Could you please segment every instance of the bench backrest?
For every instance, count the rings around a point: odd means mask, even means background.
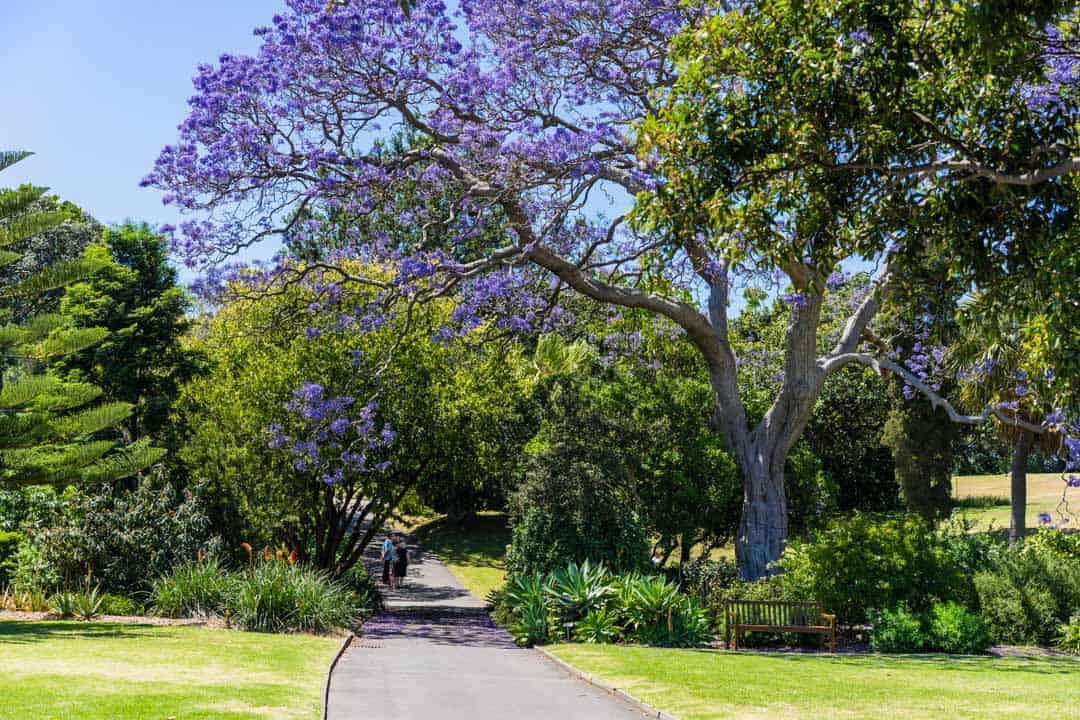
[[[726,616],[729,620],[734,616],[734,621],[739,624],[756,625],[765,625],[779,627],[805,627],[820,625],[823,608],[822,603],[815,601],[774,601],[730,600],[725,603]]]

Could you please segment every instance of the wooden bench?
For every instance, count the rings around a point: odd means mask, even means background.
[[[741,634],[748,631],[820,634],[820,646],[823,647],[827,638],[830,653],[836,650],[836,620],[834,615],[824,613],[822,603],[815,601],[776,601],[730,600],[725,603],[727,648],[738,649]]]

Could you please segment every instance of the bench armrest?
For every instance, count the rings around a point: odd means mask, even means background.
[[[831,627],[835,627],[836,623],[836,617],[834,614],[830,614],[822,613],[820,617],[827,622],[827,626]]]

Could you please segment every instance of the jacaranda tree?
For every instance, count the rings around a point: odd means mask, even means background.
[[[298,243],[317,236],[327,221],[347,230],[348,220],[394,209],[400,191],[457,200],[410,210],[402,220],[421,232],[407,250],[390,235],[359,233],[339,254],[394,265],[393,279],[347,277],[374,289],[374,303],[343,312],[341,322],[363,328],[386,322],[385,306],[406,298],[406,307],[452,293],[459,298],[449,332],[464,332],[491,315],[505,331],[540,328],[559,319],[560,298],[575,293],[607,307],[634,308],[667,318],[684,331],[709,371],[715,415],[743,476],[744,500],[736,547],[741,574],[758,578],[781,555],[788,527],[783,468],[829,375],[854,362],[901,374],[912,387],[943,402],[918,372],[867,335],[893,284],[902,282],[902,261],[915,261],[929,242],[952,245],[958,268],[981,282],[1019,268],[1009,258],[1058,232],[1053,226],[1013,243],[972,230],[1003,227],[973,207],[955,216],[954,206],[1000,207],[999,221],[1068,206],[1062,190],[1080,161],[1072,156],[1073,103],[1068,83],[1056,85],[1056,49],[1072,47],[1057,29],[1073,5],[1049,1],[943,4],[926,0],[781,2],[695,4],[666,0],[464,0],[453,10],[439,0],[419,0],[406,14],[397,0],[289,0],[289,10],[256,32],[264,42],[255,56],[223,56],[217,66],[202,66],[178,143],[164,149],[147,181],[190,216],[175,233],[175,248],[194,266],[218,268],[246,247],[274,237]],[[732,286],[770,283],[791,300],[783,369],[769,411],[752,427],[740,397],[727,315]],[[850,309],[845,329],[830,352],[818,356],[818,328],[829,276],[851,257],[880,261],[874,284]],[[305,282],[317,265],[265,268],[282,282]],[[613,199],[611,217],[600,211],[604,197]],[[387,141],[404,133],[411,141],[403,145]]]

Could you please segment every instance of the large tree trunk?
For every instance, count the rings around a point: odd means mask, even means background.
[[[1026,534],[1026,497],[1027,461],[1034,442],[1034,435],[1026,430],[1019,430],[1015,441],[1010,474],[1011,491],[1010,496],[1010,543],[1014,543]]]
[[[768,576],[772,565],[781,559],[787,535],[788,519],[782,459],[777,468],[764,453],[753,453],[742,469],[744,494],[740,524],[736,540],[736,557],[739,576],[745,579],[758,579]]]

